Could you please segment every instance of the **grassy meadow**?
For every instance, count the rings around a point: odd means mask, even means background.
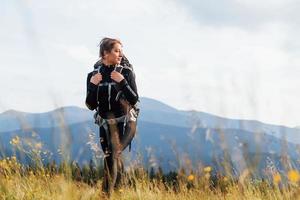
[[[258,199],[300,199],[300,175],[298,170],[288,165],[288,160],[284,171],[274,170],[270,172],[267,178],[261,178],[255,175],[255,166],[247,168],[238,175],[233,175],[231,169],[230,162],[221,164],[225,168],[224,172],[219,172],[212,166],[199,165],[198,169],[182,167],[176,171],[164,173],[161,168],[156,169],[149,167],[146,170],[141,161],[127,167],[122,180],[122,184],[114,190],[109,199],[124,200],[133,200],[137,199],[154,200],[164,200],[179,199],[183,200],[206,199],[237,199],[235,200],[247,199],[251,200]],[[101,189],[103,174],[103,169],[102,165],[94,165],[91,163],[87,165],[81,166],[71,161],[67,161],[57,164],[53,162],[46,164],[43,161],[43,155],[50,154],[43,147],[43,143],[33,139],[36,134],[32,131],[33,138],[21,138],[18,136],[13,137],[10,142],[11,147],[14,149],[15,155],[7,157],[3,154],[0,163],[0,199],[12,200],[47,199],[51,200],[92,199],[108,199]],[[21,156],[15,152],[22,152],[23,157],[25,156],[30,159],[30,164],[21,164],[18,158]],[[62,146],[61,154],[63,158],[65,154]],[[62,130],[67,128],[62,125]]]
[[[221,175],[212,175],[212,167],[207,166],[196,172],[191,172],[187,173],[182,169],[177,172],[171,172],[164,174],[160,172],[146,171],[141,167],[137,167],[127,170],[124,175],[122,185],[113,192],[109,199],[163,199],[181,199],[185,200],[200,199],[287,199],[300,199],[299,183],[300,177],[298,170],[291,170],[285,174],[274,173],[272,180],[253,179],[249,177],[247,171],[239,177],[234,178]],[[102,176],[100,168],[95,168],[90,166],[86,166],[81,168],[66,164],[41,166],[37,165],[26,166],[19,164],[15,156],[5,158],[0,161],[0,199],[59,199],[63,200],[76,199],[108,199],[101,191]]]

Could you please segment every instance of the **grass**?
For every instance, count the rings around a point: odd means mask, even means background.
[[[135,199],[155,200],[176,199],[190,200],[195,199],[250,199],[300,199],[299,180],[299,173],[295,170],[289,172],[286,176],[288,181],[284,184],[280,178],[283,175],[275,174],[273,182],[256,179],[244,178],[242,182],[240,178],[234,179],[220,175],[216,176],[212,175],[211,167],[207,166],[196,174],[185,174],[178,172],[172,174],[176,175],[174,179],[168,179],[170,176],[157,173],[151,177],[147,172],[142,169],[131,169],[125,174],[123,185],[112,193],[110,199],[126,199],[128,200]],[[0,161],[0,199],[60,199],[64,200],[75,199],[107,199],[102,193],[101,188],[102,179],[100,178],[95,184],[89,184],[82,180],[81,181],[75,180],[73,176],[65,171],[55,171],[54,173],[45,168],[35,168],[34,172],[32,168],[19,164],[15,157],[10,157]]]
[[[111,194],[110,199],[123,200],[133,200],[137,199],[154,200],[163,200],[180,199],[184,200],[205,199],[237,199],[235,200],[247,199],[251,200],[258,199],[300,199],[300,175],[297,169],[293,168],[288,164],[285,171],[272,171],[267,179],[256,178],[253,173],[256,170],[250,166],[237,176],[232,176],[230,162],[223,164],[224,173],[219,172],[211,166],[203,166],[195,171],[193,167],[187,167],[165,174],[160,170],[147,170],[138,165],[133,165],[128,168],[123,178],[123,184]],[[4,158],[0,161],[0,199],[14,199],[18,200],[45,199],[53,200],[90,199],[108,199],[101,191],[103,171],[94,168],[90,166],[85,166],[81,168],[71,163],[68,164],[63,162],[59,166],[53,165],[44,166],[41,155],[50,153],[43,149],[43,144],[34,138],[34,133],[32,138],[20,138],[16,136],[10,141],[10,145],[18,152],[23,152],[24,156],[30,159],[32,163],[31,166],[20,164],[15,156]],[[62,132],[66,132],[67,129],[62,118]],[[62,157],[66,151],[62,146],[61,151]]]

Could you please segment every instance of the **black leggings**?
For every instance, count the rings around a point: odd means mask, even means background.
[[[102,149],[104,153],[104,176],[102,188],[104,192],[110,193],[112,189],[119,186],[121,182],[121,177],[123,173],[124,169],[123,163],[121,155],[122,151],[129,145],[135,134],[136,130],[136,122],[132,121],[126,123],[122,122],[117,123],[119,124],[114,124],[108,125],[107,132],[103,126],[100,127],[100,141]],[[123,128],[125,124],[125,129]]]

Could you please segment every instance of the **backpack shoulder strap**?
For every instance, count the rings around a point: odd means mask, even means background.
[[[134,70],[130,67],[126,65],[122,67],[131,71],[132,71]]]
[[[126,70],[132,71],[133,73],[133,69],[130,67],[126,65],[122,66],[124,65],[118,65],[115,67],[115,71],[117,71],[121,73],[124,71],[124,74]]]
[[[122,72],[124,68],[122,65],[118,65],[114,67],[116,68],[114,70],[122,74]]]
[[[100,73],[100,69],[102,68],[102,64],[100,63],[97,67],[95,64],[94,69],[92,73],[93,73],[93,75],[97,73]],[[96,114],[95,112],[96,116],[99,112],[99,100],[98,93],[99,87],[98,85],[97,92],[97,104],[98,104],[96,108]]]
[[[95,68],[94,71],[98,71],[96,72],[100,73],[100,68],[101,70],[102,66],[101,64]]]

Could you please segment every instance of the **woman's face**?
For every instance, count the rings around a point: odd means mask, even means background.
[[[106,53],[105,51],[104,55],[105,53],[104,58],[108,64],[114,65],[116,64],[120,64],[122,57],[122,47],[119,43],[115,43],[113,49],[112,48],[111,52]]]

